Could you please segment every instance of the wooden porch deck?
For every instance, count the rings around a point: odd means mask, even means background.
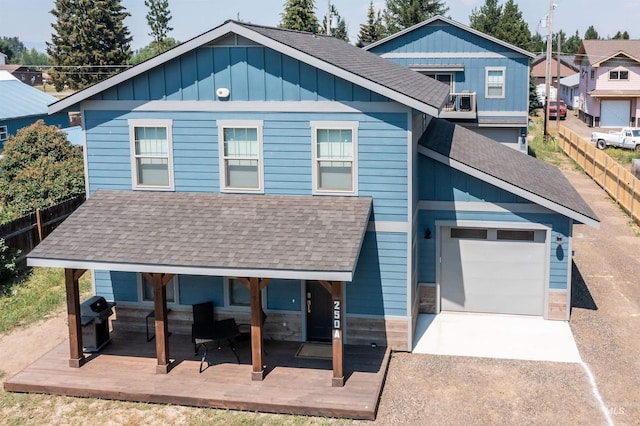
[[[69,368],[69,342],[65,341],[4,383],[5,391],[38,393],[119,400],[183,405],[227,409],[374,420],[390,357],[390,350],[385,347],[377,347],[345,345],[344,356],[345,387],[332,387],[332,360],[295,357],[300,342],[265,341],[265,355],[266,375],[263,381],[251,381],[251,340],[236,342],[241,364],[237,363],[231,349],[224,344],[220,350],[214,347],[207,356],[210,366],[199,374],[200,355],[195,357],[189,335],[172,334],[169,339],[170,351],[173,368],[166,374],[156,374],[155,341],[147,342],[144,333],[120,332],[111,333],[112,341],[101,352],[89,355],[86,364],[79,368]]]

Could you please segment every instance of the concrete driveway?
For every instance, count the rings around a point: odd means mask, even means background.
[[[578,224],[574,229],[573,305],[570,324],[583,364],[447,356],[439,355],[398,353],[394,354],[381,400],[376,424],[427,424],[450,425],[468,424],[587,425],[613,424],[620,425],[640,425],[640,231],[630,220],[590,178],[568,166],[562,171],[601,219],[601,228],[597,230]],[[592,130],[572,116],[562,123],[589,139]]]

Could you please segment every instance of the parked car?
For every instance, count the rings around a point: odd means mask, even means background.
[[[608,146],[610,146],[636,150],[635,151],[640,153],[640,128],[625,127],[618,131],[609,131],[609,133],[593,132],[591,140],[595,143],[597,148],[604,149]]]
[[[549,118],[558,118],[558,101],[552,100],[549,104]],[[567,108],[565,103],[563,100],[559,100],[559,116],[561,120],[567,119],[566,118],[567,112]]]

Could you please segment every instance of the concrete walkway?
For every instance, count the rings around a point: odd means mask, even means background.
[[[419,315],[413,352],[427,354],[538,361],[569,362],[580,363],[581,359],[568,323],[561,321],[546,321],[540,317],[509,315],[499,315],[472,313],[443,312],[437,315]]]

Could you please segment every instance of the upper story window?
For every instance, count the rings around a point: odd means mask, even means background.
[[[454,92],[453,81],[454,83],[453,75],[450,73],[441,73],[426,71],[425,71],[421,73],[436,80],[446,84],[450,86],[450,92]]]
[[[146,279],[146,278],[143,274],[139,274],[139,282],[140,300],[146,302],[152,302],[154,299],[154,292],[153,283]],[[166,285],[166,295],[168,303],[178,303],[178,281],[175,275]]]
[[[357,194],[357,138],[358,122],[312,122],[313,154],[313,193],[350,194]]]
[[[0,127],[0,142],[5,141],[8,137],[8,133],[7,126],[5,125],[1,126]]]
[[[218,128],[220,151],[220,165],[221,187],[222,191],[237,192],[261,192],[263,188],[262,132],[263,121],[236,121],[218,120]]]
[[[595,79],[595,71],[596,70],[592,69],[590,71],[590,79],[593,80]]]
[[[172,143],[172,120],[143,120],[129,119],[131,147],[132,180],[134,189],[166,190],[173,190]]]
[[[486,79],[485,98],[505,98],[505,79],[506,67],[487,67],[486,70]]]
[[[609,79],[612,80],[628,80],[629,78],[629,71],[619,70],[617,71],[610,71],[609,74]]]

